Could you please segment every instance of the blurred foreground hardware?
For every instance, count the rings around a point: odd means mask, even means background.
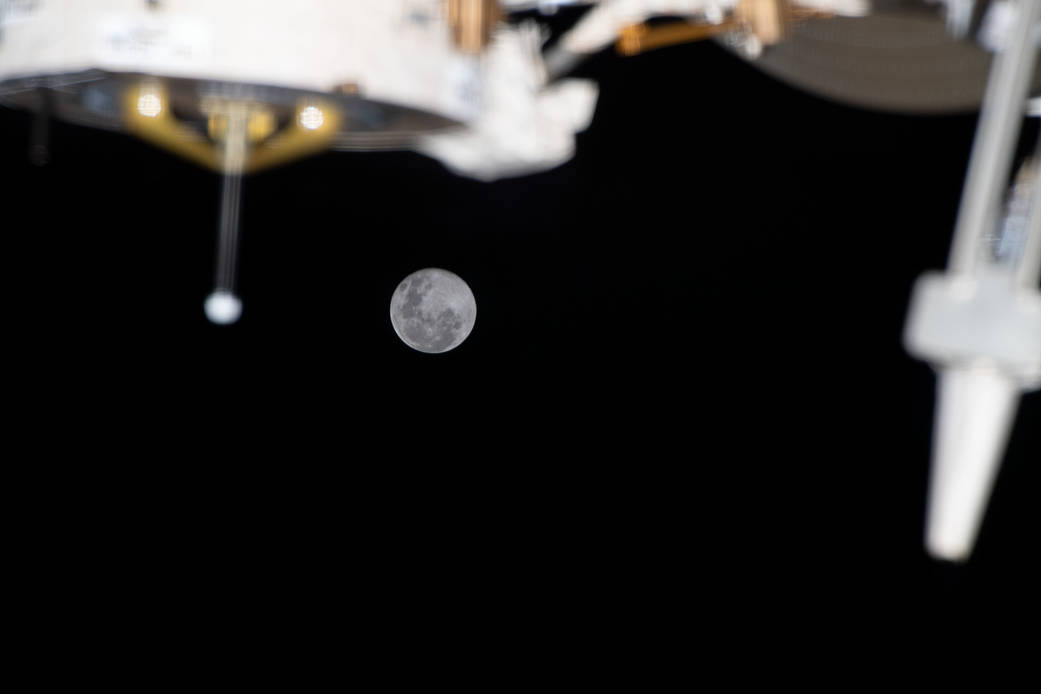
[[[540,50],[541,35],[535,23],[503,23],[503,8],[492,0],[355,0],[347,3],[322,0],[157,0],[0,0],[0,102],[40,113],[32,147],[34,160],[45,161],[48,118],[55,117],[88,126],[131,133],[225,176],[214,293],[206,303],[206,315],[219,324],[236,321],[242,306],[234,291],[242,176],[324,150],[409,149],[431,155],[458,173],[485,180],[540,171],[561,164],[574,154],[574,133],[589,125],[598,92],[587,80],[564,80],[548,85]]]
[[[983,107],[947,275],[926,274],[916,288],[907,324],[906,347],[941,370],[926,546],[934,556],[957,560],[969,557],[1021,392],[1041,386],[1041,182],[1036,161],[1023,168],[1002,223],[999,207],[1026,101],[1038,84],[1036,32],[1040,0],[510,0],[220,0],[0,0],[0,103],[36,111],[30,156],[44,163],[49,118],[134,134],[224,176],[214,290],[205,303],[206,316],[215,323],[234,323],[243,311],[235,286],[243,176],[320,151],[406,149],[429,155],[461,175],[488,180],[543,171],[570,159],[575,137],[591,120],[598,91],[592,81],[566,77],[582,59],[613,45],[624,56],[711,37],[773,76],[814,93],[859,106],[914,113],[942,113]],[[567,4],[586,9],[574,25],[548,43],[544,18]],[[1041,112],[1036,98],[1028,111]]]
[[[912,354],[931,361],[941,371],[925,545],[934,557],[962,562],[970,556],[1022,392],[1041,387],[1041,181],[1035,160],[1023,168],[1002,224],[999,207],[1023,115],[1040,111],[1038,98],[1028,99],[1041,85],[1037,46],[1041,0],[982,2],[951,0],[931,4],[886,0],[789,3],[779,0],[686,3],[691,12],[676,12],[682,18],[669,24],[645,24],[637,1],[600,2],[555,48],[547,60],[561,75],[617,34],[617,49],[626,56],[680,42],[715,37],[771,75],[818,94],[855,105],[911,113],[939,113],[968,110],[983,105],[951,256],[951,275],[926,274],[915,289],[904,341]]]
[[[960,208],[947,273],[926,273],[915,286],[906,328],[906,346],[912,354],[930,361],[939,373],[933,456],[925,542],[932,555],[951,560],[966,560],[972,551],[1022,393],[1041,387],[1041,231],[1041,177],[1037,176],[1036,160],[1027,163],[1019,173],[1005,215],[1001,213],[1002,198],[1027,100],[1038,48],[1037,33],[1041,19],[1041,0],[1019,0],[1014,28],[995,61],[986,92]]]

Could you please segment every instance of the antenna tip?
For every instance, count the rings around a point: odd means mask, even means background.
[[[236,295],[229,291],[223,290],[217,290],[208,296],[204,304],[205,315],[210,322],[221,325],[226,325],[234,323],[240,318],[242,311],[242,302]]]

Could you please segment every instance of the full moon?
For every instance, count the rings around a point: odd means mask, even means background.
[[[468,285],[454,273],[439,268],[427,268],[413,273],[400,282],[393,295],[390,306],[390,318],[395,331],[404,343],[417,350],[428,353],[443,353],[455,348],[467,338],[474,326],[476,315],[476,304],[474,296]]]

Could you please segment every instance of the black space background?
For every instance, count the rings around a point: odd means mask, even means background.
[[[210,287],[219,196],[218,178],[131,138],[55,123],[51,165],[36,169],[27,162],[29,115],[0,109],[8,347],[9,426],[33,432],[9,461],[42,473],[43,481],[24,494],[77,508],[70,516],[36,509],[21,523],[53,531],[49,552],[75,575],[103,576],[111,560],[137,567],[111,589],[162,597],[174,622],[216,604],[224,620],[249,624],[263,595],[289,595],[301,613],[384,615],[376,640],[406,631],[421,640],[455,627],[475,635],[526,630],[563,647],[579,633],[612,633],[620,624],[662,620],[647,638],[724,614],[742,624],[795,624],[813,615],[847,627],[882,614],[901,632],[943,613],[957,621],[966,611],[1020,618],[1035,602],[1041,399],[1025,397],[975,557],[966,568],[935,564],[920,549],[935,382],[930,368],[905,356],[900,338],[911,285],[918,273],[944,266],[976,117],[905,117],[850,109],[789,89],[706,42],[624,60],[605,53],[579,70],[602,83],[597,116],[570,163],[541,175],[487,184],[464,180],[419,155],[330,153],[246,179],[240,281],[245,316],[233,328],[209,326],[200,307]],[[468,281],[478,299],[477,327],[462,347],[438,357],[416,353],[397,340],[387,316],[395,283],[415,269],[447,267]]]

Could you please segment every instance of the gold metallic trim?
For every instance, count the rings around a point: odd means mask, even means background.
[[[340,128],[342,116],[338,108],[330,102],[315,100],[301,101],[297,106],[292,123],[255,147],[247,160],[246,171],[251,172],[272,167],[291,160],[318,153],[330,147],[336,134]],[[318,108],[322,115],[322,123],[316,128],[306,128],[301,123],[301,118],[308,108]]]
[[[223,173],[229,172],[223,140],[228,131],[229,113],[219,105],[209,105],[208,139],[178,120],[171,112],[166,91],[159,82],[146,81],[125,90],[123,101],[123,115],[128,130],[142,139],[170,151],[206,168]],[[274,117],[265,105],[232,102],[237,110],[247,109],[246,131],[247,149],[240,169],[245,173],[251,173],[322,151],[330,147],[343,121],[342,113],[333,102],[320,99],[307,99],[297,104],[292,122],[276,133]],[[309,117],[307,128],[301,120]]]
[[[616,50],[622,55],[633,56],[650,50],[704,39],[737,29],[739,25],[736,21],[729,19],[718,24],[700,23],[681,21],[652,26],[645,24],[630,25],[622,29],[616,44]]]
[[[445,0],[445,15],[452,33],[453,43],[461,52],[473,54],[480,53],[488,45],[493,30],[502,17],[502,11],[498,0]]]
[[[790,0],[738,0],[736,8],[725,20],[718,24],[688,21],[680,21],[651,25],[643,23],[628,26],[620,30],[615,49],[622,55],[631,56],[650,50],[704,39],[731,32],[739,32],[753,36],[764,46],[775,44],[785,39],[789,32],[791,24],[802,20],[828,18],[834,15],[825,12],[793,6]]]
[[[217,171],[222,171],[221,159],[215,147],[206,139],[178,121],[171,113],[166,92],[159,83],[145,82],[125,90],[123,97],[123,113],[126,126],[129,132],[153,144],[173,152],[202,166]],[[149,110],[141,108],[141,104],[154,100],[158,101],[158,111],[153,114]]]

